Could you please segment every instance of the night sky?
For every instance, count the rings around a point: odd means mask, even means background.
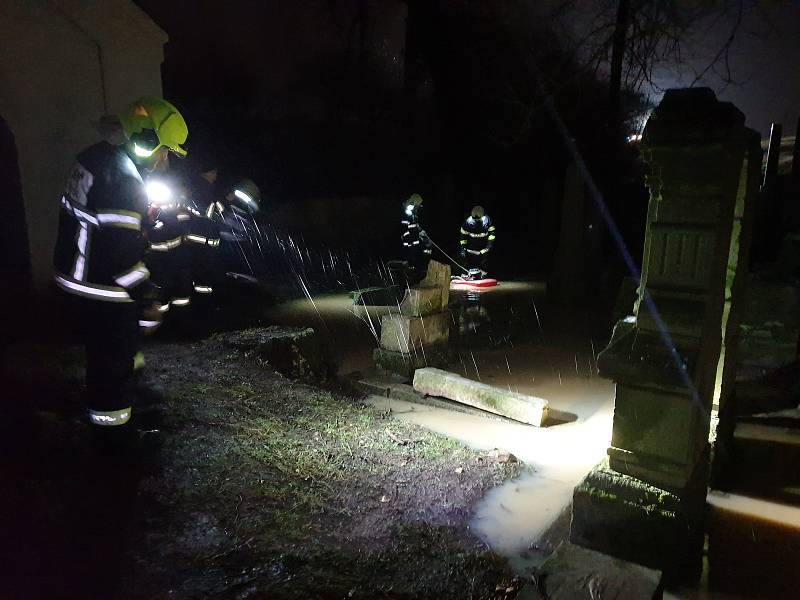
[[[189,104],[208,94],[226,93],[234,103],[246,95],[249,105],[269,106],[272,111],[291,111],[280,103],[296,102],[299,89],[312,87],[307,79],[315,77],[314,65],[320,65],[359,34],[350,30],[361,8],[368,14],[367,44],[385,54],[386,79],[401,84],[405,21],[405,4],[395,0],[323,0],[295,2],[280,0],[221,2],[180,0],[166,3],[155,0],[136,1],[169,35],[164,71],[166,92]],[[800,58],[800,1],[784,2],[760,2],[755,10],[747,10],[729,55],[735,84],[726,84],[711,72],[700,82],[714,88],[721,98],[734,102],[747,116],[748,124],[766,137],[771,121],[784,122],[784,131],[792,132],[800,110],[800,76],[796,75]],[[681,69],[665,68],[656,74],[656,86],[663,88],[689,84],[721,46],[730,31],[731,17],[697,28],[695,37],[684,41],[682,51],[687,63]],[[315,93],[304,94],[304,106],[293,108],[314,111]],[[646,87],[644,91],[657,101],[661,90]],[[592,14],[588,7],[599,2],[579,3],[585,15]],[[580,18],[571,19],[581,27]]]
[[[800,115],[800,3],[796,0],[790,3],[761,2],[765,5],[778,5],[767,11],[750,13],[743,22],[731,48],[730,61],[735,84],[727,85],[712,74],[701,82],[714,88],[720,98],[732,102],[746,114],[748,126],[758,130],[763,137],[768,137],[771,122],[783,123],[784,135],[794,135],[797,121]],[[711,36],[695,40],[691,49],[694,56],[692,62],[696,66],[706,63],[720,48],[729,32],[730,23],[716,27]],[[665,72],[659,75],[658,84],[664,88],[689,84],[694,77],[691,69],[685,69],[683,73]]]
[[[599,9],[613,25],[615,2],[602,0],[569,4],[573,11],[551,17],[560,0],[495,4],[449,0],[421,4],[424,23],[416,20],[421,50],[413,99],[404,87],[408,4],[399,0],[242,1],[223,4],[212,0],[136,1],[169,34],[163,70],[165,95],[184,111],[190,126],[190,159],[205,147],[232,176],[253,178],[267,197],[283,200],[367,196],[405,197],[413,191],[437,200],[427,216],[445,231],[454,217],[476,203],[486,204],[520,247],[503,244],[510,256],[527,249],[530,222],[538,223],[533,253],[546,269],[553,246],[549,194],[556,194],[564,164],[563,140],[548,123],[534,80],[540,76],[554,92],[556,109],[577,141],[594,177],[612,203],[611,209],[634,255],[638,256],[646,204],[636,163],[608,152],[609,140],[605,124],[607,63],[594,71],[569,58]],[[701,82],[744,111],[748,124],[766,138],[772,121],[783,122],[785,135],[793,135],[800,109],[800,2],[745,3],[747,8],[729,53],[733,84],[727,84],[711,70]],[[666,64],[654,72],[655,85],[639,90],[655,104],[666,87],[688,85],[725,43],[736,12],[693,25],[681,45],[682,65]],[[410,106],[415,113],[411,126],[406,120]],[[615,207],[612,199],[630,197]],[[528,112],[533,119],[525,131]]]

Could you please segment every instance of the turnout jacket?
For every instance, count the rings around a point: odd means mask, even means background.
[[[58,235],[54,253],[55,283],[67,293],[91,299],[110,302],[132,302],[141,283],[149,278],[149,272],[142,261],[146,245],[142,232],[142,222],[147,216],[147,197],[142,179],[135,165],[121,147],[102,142],[88,148],[79,154],[68,178],[61,200]]]
[[[193,292],[204,294],[211,293],[213,289],[209,283],[214,254],[218,251],[219,239],[213,223],[198,210],[190,200],[181,198],[174,204],[155,209],[155,222],[148,232],[149,244],[145,261],[152,273],[152,280],[162,291],[162,312],[166,312],[170,306],[185,306],[190,303]]]
[[[405,210],[401,222],[402,231],[401,240],[403,248],[408,252],[420,251],[425,254],[431,254],[431,244],[429,238],[420,236],[420,218],[418,210]]]
[[[495,238],[495,227],[488,216],[484,215],[482,218],[478,219],[468,216],[462,225],[460,231],[460,247],[465,254],[478,255],[487,255],[492,248]]]

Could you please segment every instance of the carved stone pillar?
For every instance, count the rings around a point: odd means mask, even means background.
[[[660,568],[691,570],[698,566],[702,540],[701,518],[709,464],[709,432],[713,405],[724,404],[733,382],[739,291],[746,278],[751,202],[757,186],[760,158],[758,134],[744,127],[744,115],[730,103],[719,102],[710,89],[669,90],[648,122],[643,138],[643,155],[651,171],[647,181],[650,195],[641,282],[633,314],[617,323],[610,344],[598,357],[600,373],[616,382],[615,414],[607,464],[596,469],[575,489],[572,540],[629,560]],[[615,516],[603,524],[604,515],[610,512]]]

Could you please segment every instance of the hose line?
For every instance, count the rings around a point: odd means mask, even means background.
[[[456,266],[460,268],[465,274],[469,274],[469,270],[459,263],[448,254],[431,238],[426,234],[427,238],[435,248],[436,248]]]

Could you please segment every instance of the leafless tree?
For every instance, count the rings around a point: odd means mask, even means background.
[[[593,2],[578,2],[574,0],[555,2],[550,14],[553,19],[565,23],[564,30],[572,37],[574,52],[588,66],[609,80],[609,125],[612,131],[618,132],[624,117],[622,98],[626,91],[639,92],[646,88],[660,92],[657,77],[667,71],[674,73],[691,72],[691,86],[713,78],[725,84],[737,83],[730,61],[731,51],[744,19],[751,13],[765,15],[769,4],[755,0],[600,0]],[[694,60],[692,48],[698,41],[718,40],[719,44],[710,57]]]

